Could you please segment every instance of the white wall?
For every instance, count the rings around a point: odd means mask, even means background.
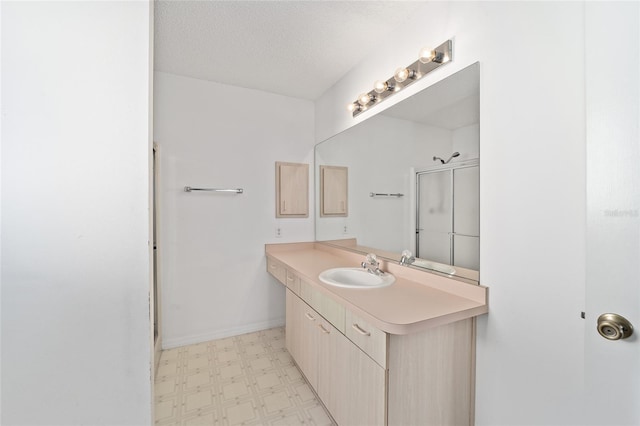
[[[149,215],[150,91],[150,4],[146,2],[2,2],[2,424],[85,425],[151,424],[151,367]]]
[[[481,240],[481,282],[490,287],[490,313],[478,321],[476,425],[543,425],[580,424],[584,342],[582,312],[584,304],[585,259],[584,32],[584,7],[583,3],[535,2],[465,2],[429,3],[383,45],[348,73],[316,103],[316,139],[322,140],[475,62],[480,61]],[[389,70],[413,62],[422,45],[437,44],[454,37],[454,61],[355,119],[345,111],[345,105],[377,79],[389,77]]]
[[[480,141],[479,140],[480,134],[479,123],[477,123],[455,129],[452,132],[452,152],[459,152],[460,156],[451,160],[453,162],[457,162],[479,158]]]
[[[284,289],[266,271],[264,243],[314,240],[314,217],[299,219],[275,219],[275,161],[313,163],[314,129],[314,110],[311,102],[258,91],[156,72],[155,85],[155,119],[154,136],[160,151],[160,180],[159,255],[161,259],[163,342],[165,348],[253,331],[284,324]],[[244,188],[242,195],[183,192],[186,187]],[[276,227],[281,228],[282,236],[275,238]],[[310,194],[313,194],[313,176],[310,176]]]

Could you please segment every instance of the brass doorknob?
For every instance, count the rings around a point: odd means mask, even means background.
[[[614,340],[625,339],[633,334],[633,327],[628,320],[620,315],[611,313],[606,313],[599,316],[597,323],[597,330],[601,336],[609,340]]]

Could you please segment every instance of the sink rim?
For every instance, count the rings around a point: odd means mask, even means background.
[[[354,267],[340,267],[336,268],[331,268],[321,272],[318,277],[323,283],[337,287],[348,288],[367,289],[382,288],[392,285],[396,280],[395,276],[387,272],[383,272],[383,275],[375,275],[362,268]],[[362,276],[379,282],[374,284],[362,283],[358,283],[354,281],[348,282],[339,281],[331,277],[331,275],[344,272],[348,274],[359,274],[363,274]]]

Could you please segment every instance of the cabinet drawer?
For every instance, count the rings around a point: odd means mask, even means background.
[[[311,306],[318,312],[339,331],[344,334],[345,332],[345,308],[341,305],[329,297],[317,290],[313,289],[312,294],[312,301]]]
[[[288,269],[286,269],[286,284],[287,288],[291,289],[296,295],[300,295],[300,279],[298,275],[294,272]]]
[[[299,295],[305,302],[326,319],[332,325],[342,333],[345,334],[345,308],[341,305],[315,288],[314,288],[312,284],[307,282],[303,279],[299,280],[300,290]]]
[[[284,265],[270,258],[267,258],[267,271],[277,279],[283,284],[286,285],[286,269]]]
[[[349,310],[346,310],[345,317],[346,336],[361,349],[366,353],[381,366],[386,369],[387,367],[387,358],[388,336],[386,333],[371,325]]]

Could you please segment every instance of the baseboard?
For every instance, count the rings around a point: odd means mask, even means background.
[[[230,328],[197,335],[194,335],[171,339],[163,338],[162,341],[162,349],[169,349],[223,338],[235,336],[285,325],[285,318],[283,317],[277,319]]]

